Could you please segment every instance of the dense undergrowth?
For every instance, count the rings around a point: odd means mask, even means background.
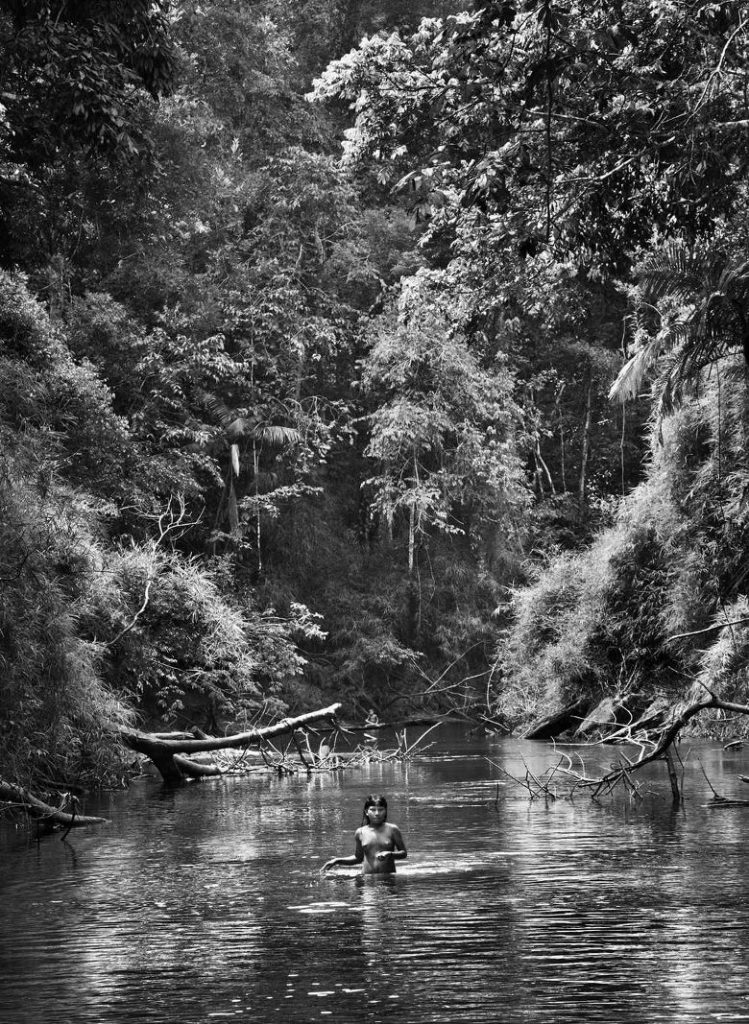
[[[499,646],[497,669],[504,676],[495,711],[518,723],[584,696],[592,705],[606,697],[615,697],[637,715],[661,697],[672,706],[705,698],[705,687],[726,701],[749,704],[749,622],[746,597],[747,507],[748,488],[746,370],[743,359],[735,357],[715,364],[698,389],[677,412],[651,429],[646,478],[628,496],[613,503],[610,522],[582,551],[553,553],[533,570],[534,581],[513,591],[512,622]],[[746,735],[749,722],[699,719],[693,728]]]

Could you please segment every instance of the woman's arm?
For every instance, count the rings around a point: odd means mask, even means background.
[[[359,863],[354,855],[347,857],[335,857],[325,863],[322,868],[323,872],[334,866],[349,865],[353,865]]]
[[[325,871],[331,867],[336,866],[343,866],[354,865],[362,863],[364,856],[363,848],[361,842],[359,829],[355,834],[355,851],[353,855],[346,857],[336,857],[326,862],[323,866],[322,871]]]
[[[394,859],[403,860],[407,859],[407,850],[402,835],[398,826],[392,825],[390,835],[394,848],[391,850],[385,850],[381,851],[376,854],[376,859],[384,859],[390,857]]]

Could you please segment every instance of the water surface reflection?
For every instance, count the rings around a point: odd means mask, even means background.
[[[362,771],[312,778],[233,778],[206,782],[169,794],[153,780],[101,802],[110,825],[39,842],[6,832],[0,839],[0,1022],[24,1024],[51,1018],[73,1024],[149,1022],[192,1024],[227,1018],[259,1024],[266,1021],[451,1022],[668,1024],[749,1019],[749,953],[748,808],[718,811],[705,807],[711,795],[697,763],[698,754],[715,787],[727,795],[742,794],[736,776],[747,771],[744,753],[708,747],[684,751],[688,802],[672,812],[664,772],[654,767],[641,806],[618,798],[599,806],[585,798],[531,803],[489,763],[487,755],[517,774],[552,763],[554,754],[544,746],[451,734],[410,765],[373,765]],[[409,859],[391,879],[361,879],[348,870],[321,878],[319,868],[330,855],[349,852],[365,793],[384,790],[409,846]]]

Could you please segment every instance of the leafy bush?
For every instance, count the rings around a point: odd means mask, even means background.
[[[142,709],[147,718],[184,726],[197,722],[210,730],[225,729],[255,718],[261,708],[268,715],[285,710],[289,687],[301,673],[304,662],[296,647],[297,635],[313,636],[319,631],[315,620],[302,605],[292,605],[288,617],[277,616],[272,609],[257,609],[251,595],[230,597],[222,591],[223,571],[157,546],[152,543],[117,549],[109,558],[110,583],[90,612],[87,627],[99,635],[108,648],[112,682]]]
[[[687,696],[691,700],[703,700],[709,691],[726,701],[745,705],[749,704],[749,600],[743,594],[739,599],[721,609],[721,613],[714,616],[712,640],[701,655],[699,669],[694,682]],[[737,717],[721,711],[713,713],[716,720],[713,728],[721,737],[741,735],[745,737],[749,735],[749,716]]]
[[[0,730],[4,737],[0,755],[0,774],[34,784],[45,780],[114,781],[122,777],[124,756],[107,731],[106,723],[122,723],[131,719],[127,707],[105,681],[102,672],[103,649],[98,639],[81,634],[80,621],[106,570],[99,531],[100,507],[92,500],[56,482],[40,487],[33,469],[33,449],[21,449],[15,458],[5,454],[0,462],[0,574],[3,584],[0,593]]]

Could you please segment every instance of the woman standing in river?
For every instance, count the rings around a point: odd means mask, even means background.
[[[323,865],[322,872],[334,866],[362,864],[362,874],[390,874],[396,871],[395,861],[406,859],[407,852],[399,827],[387,821],[387,802],[384,796],[372,794],[365,799],[363,813],[363,824],[355,833],[355,853],[348,857],[334,857]]]

